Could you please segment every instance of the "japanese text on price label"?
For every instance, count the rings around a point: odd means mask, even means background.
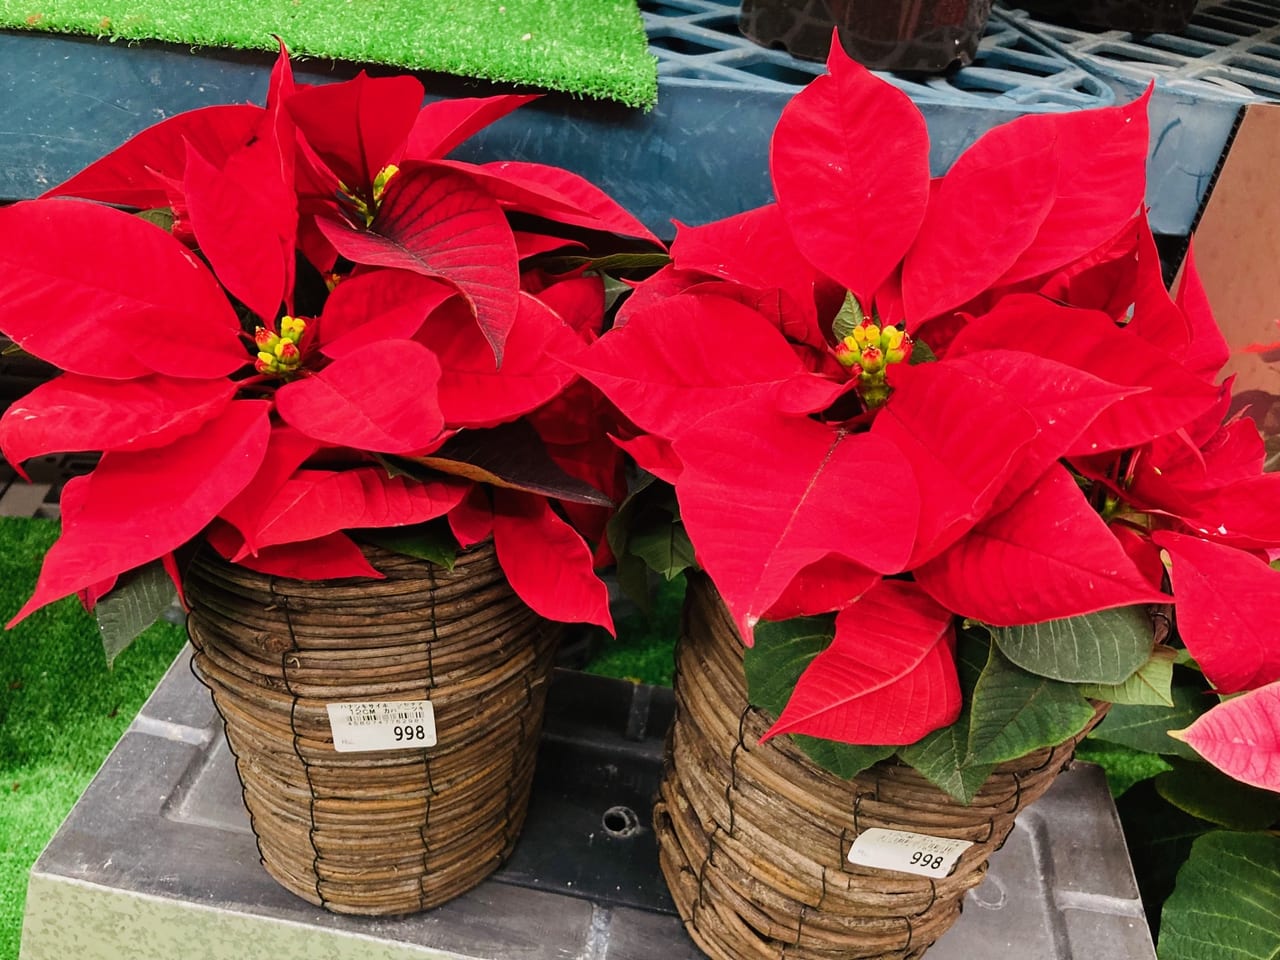
[[[414,701],[335,703],[326,704],[336,752],[356,752],[403,749],[419,749],[436,745],[436,731],[433,707],[430,701]]]
[[[946,877],[951,873],[961,854],[972,845],[971,841],[935,837],[907,831],[898,831],[879,828],[870,828],[857,837],[848,854],[848,862],[869,867],[902,872],[937,878]]]

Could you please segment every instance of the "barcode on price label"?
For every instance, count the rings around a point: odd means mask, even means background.
[[[326,705],[336,752],[358,752],[421,748],[434,746],[437,742],[433,704],[425,700],[417,701],[331,703]]]
[[[970,841],[935,837],[907,831],[898,831],[880,828],[869,828],[854,841],[848,856],[849,863],[937,878],[946,877],[952,872],[961,854],[974,844]]]

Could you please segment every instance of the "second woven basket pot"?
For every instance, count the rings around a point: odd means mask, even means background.
[[[716,960],[850,960],[919,958],[959,917],[964,893],[983,880],[989,856],[1003,844],[1020,810],[1041,795],[1070,760],[1078,738],[998,766],[968,807],[949,797],[908,766],[890,759],[847,781],[817,766],[784,736],[758,743],[773,719],[748,704],[742,645],[727,610],[707,578],[691,575],[677,657],[675,722],[670,736],[664,778],[654,816],[662,869],[688,933],[703,951]],[[973,842],[948,876],[936,879],[851,864],[846,858],[856,837],[873,827]]]
[[[225,724],[264,868],[289,891],[334,912],[370,915],[406,914],[435,906],[475,886],[504,861],[514,846],[526,812],[558,626],[539,618],[512,593],[489,542],[463,552],[452,570],[369,546],[364,552],[386,580],[298,581],[258,574],[203,551],[188,574],[189,633],[196,652],[193,670],[209,688]],[[402,749],[336,751],[329,705],[414,703],[429,700],[434,712],[435,744],[423,748],[420,721],[396,730],[407,742]]]

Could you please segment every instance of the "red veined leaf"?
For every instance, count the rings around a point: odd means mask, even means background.
[[[910,466],[920,493],[919,525],[909,565],[916,566],[954,542],[985,515],[1038,432],[1036,421],[994,380],[974,376],[954,364],[943,362],[892,368],[892,394],[872,425],[871,434],[895,447]]]
[[[493,534],[498,560],[514,591],[534,611],[550,620],[599,624],[613,634],[614,630],[608,603],[608,589],[593,571],[591,551],[579,535],[553,512],[548,502],[543,497],[497,488],[494,493]]]
[[[1220,704],[1203,714],[1189,727],[1181,731],[1171,731],[1172,735],[1188,744],[1213,765],[1236,780],[1267,790],[1280,791],[1280,683],[1272,683]]]
[[[709,296],[679,296],[638,314],[633,312],[626,326],[610,332],[570,365],[600,389],[636,426],[672,440],[710,411],[745,401],[766,402],[780,384],[809,375],[781,333],[761,315],[731,300]]]
[[[961,708],[961,696],[955,663],[952,613],[936,604],[913,583],[885,579],[837,615],[835,636],[829,647],[817,656],[800,677],[794,693],[779,718],[762,739],[782,733],[799,733],[845,743],[896,745],[910,743],[956,720]]]
[[[1140,98],[1117,107],[1038,115],[1019,120],[1025,135],[1056,140],[1058,157],[1058,182],[1055,201],[1033,242],[1000,281],[1006,285],[1054,271],[1080,258],[1120,233],[1143,203],[1149,142],[1147,111],[1151,87]]]
[[[959,157],[932,193],[919,233],[904,260],[902,284],[905,316],[912,331],[929,318],[962,305],[994,284],[1030,246],[1054,203],[1058,178],[1058,144],[1051,130],[1047,136],[1038,116],[1031,115],[994,127]]]
[[[1104,409],[1121,399],[1144,391],[1142,387],[1127,387],[1102,380],[1076,368],[1028,353],[1004,350],[978,351],[949,361],[948,365],[977,377],[983,377],[1002,385],[1034,419],[1038,432],[1020,453],[1017,469],[1005,484],[992,506],[997,511],[1010,504],[1036,481],[1049,465],[1058,460]]]
[[[410,525],[443,516],[460,502],[468,489],[468,485],[453,481],[422,482],[401,476],[389,477],[382,467],[369,466],[343,470],[297,470],[276,492],[261,515],[253,543],[258,549],[284,543],[312,540],[340,530]]]
[[[291,291],[294,271],[294,247],[298,218],[293,183],[280,180],[282,162],[278,146],[260,139],[253,144],[234,152],[220,169],[189,148],[183,184],[191,226],[200,249],[225,287],[259,317],[267,326],[272,328],[281,303]],[[292,140],[286,146],[292,156]]]
[[[583,252],[588,249],[586,244],[579,241],[539,233],[516,230],[513,234],[515,238],[519,257],[522,262],[530,258],[563,250]]]
[[[874,434],[852,434],[803,417],[790,417],[747,404],[715,411],[676,438],[673,449],[684,465],[676,484],[682,517],[701,563],[722,594],[747,645],[752,645],[754,623],[779,600],[795,575],[831,553],[885,574],[902,570],[913,546],[919,508],[916,483],[909,463],[894,444]],[[871,493],[875,509],[863,509],[860,491]]]
[[[560,223],[644,239],[661,248],[666,247],[648,228],[604,191],[579,175],[558,167],[539,163],[514,161],[496,161],[473,168],[484,175],[494,177],[485,181],[499,202],[515,210],[536,215]]]
[[[627,439],[612,437],[613,442],[630,456],[640,468],[674,486],[677,482],[682,468],[682,464],[672,448],[670,441],[648,434],[644,434],[633,438]]]
[[[1170,296],[1164,284],[1163,269],[1148,219],[1144,215],[1137,218],[1134,228],[1135,247],[1132,255],[1119,259],[1120,274],[1107,276],[1112,283],[1121,285],[1120,301],[1129,300],[1132,305],[1132,315],[1127,321],[1125,328],[1174,358],[1184,356],[1190,342],[1191,333],[1186,317]],[[1114,318],[1122,321],[1129,309],[1129,303],[1122,303],[1120,311],[1113,309],[1105,311]],[[1095,305],[1059,296],[1065,302],[1083,306]],[[1106,309],[1106,304],[1098,304],[1099,309]]]
[[[875,586],[881,579],[880,575],[861,565],[836,554],[830,554],[801,570],[792,580],[783,593],[764,615],[763,619],[775,622],[805,616],[811,616],[844,609]]]
[[[482,541],[491,535],[493,526],[493,511],[489,494],[482,485],[474,484],[470,490],[448,514],[447,518],[452,532],[460,547],[464,549]]]
[[[371,78],[362,70],[354,79],[339,83],[314,86],[297,92],[287,100],[286,106],[305,141],[349,190],[370,201],[374,179],[383,168],[400,160],[407,138],[417,118],[424,94],[421,82],[409,75]]]
[[[1122,523],[1112,523],[1108,528],[1152,589],[1162,590],[1165,571],[1159,548],[1150,541],[1149,537]]]
[[[585,276],[571,277],[533,289],[528,283],[529,277],[527,272],[524,276],[525,290],[561,318],[568,327],[577,334],[582,342],[593,342],[601,334],[604,321],[605,303],[604,280],[598,276]]]
[[[126,450],[142,450],[167,444],[194,431],[221,412],[231,400],[237,386],[229,380],[180,380],[154,375],[130,381],[109,381],[69,373],[43,384],[12,405],[0,420],[0,448],[9,462],[17,465],[30,458],[56,452]]]
[[[247,364],[251,356],[239,338],[240,323],[213,275],[190,251],[168,234],[137,217],[94,203],[72,200],[39,200],[19,203],[0,209],[0,329],[23,349],[69,372],[112,379],[135,379],[153,372],[184,378],[209,379],[225,376]]]
[[[449,282],[467,299],[500,364],[506,336],[515,315],[519,277],[515,241],[502,210],[494,200],[467,176],[438,166],[406,165],[389,182],[377,214],[369,230],[360,231],[330,219],[320,218],[316,224],[340,254],[357,263],[403,269]]]
[[[990,312],[969,322],[952,341],[947,357],[957,357],[976,350],[993,349],[1020,350],[1073,366],[1115,384],[1150,388],[1144,392],[1121,399],[1104,410],[1067,453],[1088,454],[1141,445],[1176,430],[1216,404],[1219,392],[1137,335],[1120,328],[1103,312],[1066,307],[1032,295],[1010,295]]]
[[[327,357],[340,358],[372,342],[412,339],[431,312],[457,294],[451,285],[422,275],[401,270],[383,268],[365,269],[361,268],[342,280],[327,298],[318,325],[321,350]]]
[[[507,94],[482,98],[457,98],[434,101],[421,107],[410,131],[404,153],[405,159],[426,160],[442,158],[475,133],[525,104],[537,99],[539,95]]]
[[[168,206],[170,195],[156,174],[175,180],[182,180],[189,145],[214,164],[220,164],[236,149],[247,143],[265,113],[263,108],[248,104],[229,104],[204,107],[176,115],[146,128],[119,147],[42,196],[47,197],[76,197],[143,209]]]
[[[199,430],[164,447],[136,452],[108,452],[90,476],[78,509],[63,512],[63,533],[46,555],[34,594],[11,622],[10,626],[40,607],[115,575],[153,561],[194,538],[253,477],[265,453],[269,429],[269,402],[238,400]]]
[[[612,329],[620,329],[626,325],[633,314],[644,312],[686,291],[693,286],[707,280],[701,273],[677,270],[673,264],[666,264],[642,282],[632,285],[633,289],[623,302],[615,317]]]
[[[261,518],[281,487],[297,469],[319,450],[321,443],[291,427],[279,425],[272,427],[262,463],[252,479],[219,513],[219,518],[234,527],[251,552],[258,548],[254,538],[261,524]]]
[[[1202,447],[1196,448],[1182,435],[1174,434],[1158,439],[1132,458],[1131,465],[1131,480],[1127,488],[1129,498],[1136,502],[1161,508],[1175,514],[1200,512],[1205,494],[1236,482],[1249,480],[1262,474],[1265,455],[1264,443],[1255,422],[1247,417],[1239,416],[1223,426]]]
[[[1280,572],[1242,550],[1169,531],[1159,531],[1152,536],[1154,542],[1168,552],[1172,562],[1170,571],[1179,634],[1206,677],[1220,693],[1235,693],[1280,680],[1280,637],[1275,629],[1276,612],[1280,607]]]
[[[1215,319],[1195,264],[1193,246],[1189,241],[1187,253],[1183,264],[1181,281],[1176,298],[1176,304],[1186,318],[1191,332],[1191,341],[1186,351],[1180,358],[1187,368],[1208,380],[1213,381],[1229,358],[1231,351]]]
[[[1152,587],[1090,505],[1066,469],[1055,465],[1008,510],[986,519],[955,544],[915,570],[916,582],[940,603],[959,614],[996,626],[1026,625],[1136,604],[1167,602],[1169,598]]]
[[[441,374],[438,359],[425,347],[411,340],[388,340],[369,344],[336,360],[316,374],[285,384],[276,392],[276,410],[286,422],[308,436],[327,443],[384,453],[408,453],[428,448],[444,429],[436,389]]]
[[[1256,549],[1280,547],[1280,473],[1267,473],[1236,481],[1188,499],[1179,512],[1183,521],[1208,539],[1239,547]]]
[[[827,75],[818,77],[792,98],[782,112],[772,139],[770,165],[775,196],[797,247],[809,262],[850,290],[865,304],[906,254],[924,218],[929,196],[928,134],[923,116],[907,95],[851,61],[838,43],[832,45]]]
[[[334,533],[317,539],[269,547],[254,555],[242,556],[236,563],[259,573],[304,580],[318,580],[353,577],[386,578],[371,565],[357,544],[344,534]],[[206,534],[206,539],[219,554],[229,560],[242,552],[243,540],[235,529],[224,523],[215,522]]]
[[[485,427],[512,420],[546,403],[576,378],[575,372],[552,357],[572,358],[584,348],[581,339],[558,317],[533,296],[521,292],[515,319],[508,336],[505,361],[500,369],[496,367],[493,353],[463,304],[456,300],[433,313],[416,337],[438,358],[443,371],[439,383],[439,403],[445,422],[451,427]]]

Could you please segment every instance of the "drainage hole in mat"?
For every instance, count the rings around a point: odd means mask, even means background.
[[[605,831],[611,836],[622,838],[630,837],[639,832],[641,828],[638,815],[629,807],[620,805],[611,807],[605,811],[602,817],[602,824]]]

